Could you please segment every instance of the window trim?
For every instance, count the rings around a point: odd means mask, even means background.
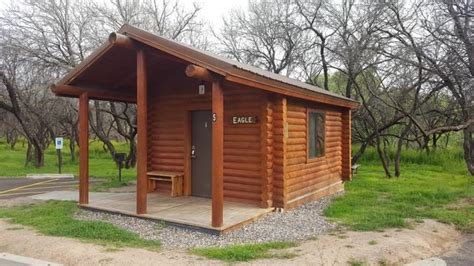
[[[307,108],[306,113],[306,154],[307,152],[306,161],[307,163],[312,162],[318,161],[324,159],[326,155],[326,111],[319,109],[311,108]],[[324,149],[322,155],[316,156],[311,158],[310,155],[310,150],[309,152],[310,147],[309,143],[310,131],[309,125],[310,113],[319,113],[323,115],[324,121]]]

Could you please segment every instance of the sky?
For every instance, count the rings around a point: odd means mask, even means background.
[[[191,8],[194,2],[198,4],[202,7],[201,13],[201,17],[209,21],[210,24],[215,28],[219,28],[222,24],[222,16],[226,15],[231,10],[235,8],[243,8],[245,9],[248,5],[248,0],[187,0],[178,0],[181,5]],[[8,0],[0,0],[0,10],[11,1]],[[106,1],[104,0],[98,0],[101,1]]]
[[[198,0],[194,1],[186,0],[179,1],[184,5],[188,6],[192,6],[193,2],[198,3],[202,8],[201,15],[204,19],[208,20],[213,27],[218,28],[222,25],[222,17],[227,14],[228,14],[230,10],[237,8],[243,8],[245,9],[248,5],[248,0]]]

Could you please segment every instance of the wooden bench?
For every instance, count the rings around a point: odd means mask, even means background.
[[[148,179],[148,184],[149,192],[154,191],[156,190],[158,181],[159,182],[170,182],[171,184],[171,195],[172,197],[181,196],[183,195],[183,180],[184,178],[182,173],[175,172],[161,171],[152,171],[147,173]]]
[[[352,175],[357,174],[358,169],[360,166],[359,164],[355,164],[351,166]]]

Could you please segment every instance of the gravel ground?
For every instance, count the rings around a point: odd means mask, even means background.
[[[322,213],[334,196],[323,198],[317,201],[309,203],[282,213],[274,212],[254,222],[234,231],[218,236],[194,230],[164,224],[159,222],[132,217],[116,214],[107,213],[98,211],[82,210],[75,217],[84,220],[101,220],[109,222],[127,230],[137,233],[144,239],[160,240],[165,247],[177,247],[182,248],[216,246],[223,246],[231,244],[252,243],[275,241],[298,241],[308,239],[316,236],[335,228],[336,224],[330,222],[325,219]]]

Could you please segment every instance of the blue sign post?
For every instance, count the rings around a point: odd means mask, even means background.
[[[61,174],[62,158],[61,149],[62,151],[63,145],[63,138],[59,137],[57,138],[55,138],[55,145],[57,153],[58,159],[58,173]]]

